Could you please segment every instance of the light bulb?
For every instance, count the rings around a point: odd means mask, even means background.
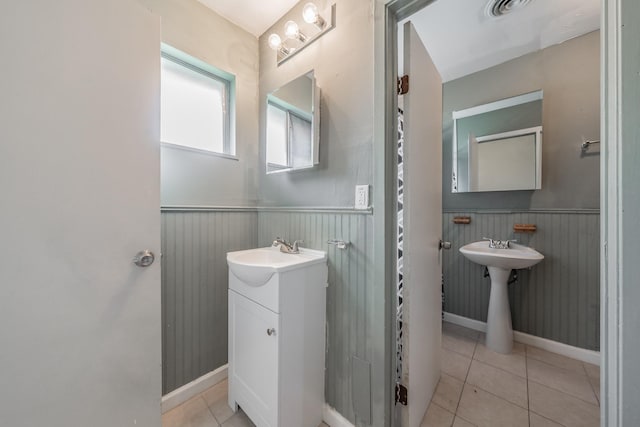
[[[310,2],[305,5],[303,9],[302,15],[305,22],[312,24],[316,23],[318,16],[318,10],[316,5]]]
[[[299,28],[297,23],[291,20],[285,23],[284,30],[285,36],[290,39],[294,39],[298,38],[299,32]]]
[[[279,35],[274,33],[269,36],[268,41],[269,46],[274,50],[276,50],[280,49],[282,45],[282,41]]]

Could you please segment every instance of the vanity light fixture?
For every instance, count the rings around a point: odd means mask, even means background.
[[[284,45],[279,35],[274,33],[269,36],[268,41],[269,46],[274,50],[278,51],[281,54],[287,56],[290,52],[290,50],[286,47]]]
[[[277,51],[277,64],[280,65],[285,61],[300,51],[330,30],[335,26],[335,3],[330,6],[324,13],[326,19],[322,17],[317,7],[314,3],[308,2],[303,8],[302,12],[304,33],[301,29],[298,23],[292,20],[287,21],[284,26],[284,39],[279,35],[275,33],[271,34],[268,38],[268,43],[271,49]],[[309,36],[305,34],[316,33]]]
[[[292,39],[292,40],[296,39],[303,43],[307,42],[307,38],[300,30],[298,24],[294,21],[290,20],[285,23],[284,30],[285,35],[288,39]]]
[[[319,15],[317,6],[314,3],[310,2],[304,6],[302,14],[304,21],[310,24],[315,24],[321,31],[326,24],[325,20]]]

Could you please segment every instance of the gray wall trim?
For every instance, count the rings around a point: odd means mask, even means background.
[[[310,213],[323,213],[346,214],[373,215],[373,208],[365,209],[356,209],[349,207],[258,207],[257,212],[287,212]]]
[[[227,206],[161,206],[161,212],[257,212],[257,207]]]
[[[557,214],[591,214],[600,215],[600,209],[582,209],[576,208],[578,209],[507,209],[503,210],[497,209],[496,210],[490,209],[443,209],[443,213],[467,213],[490,214],[507,214],[516,213]]]
[[[356,209],[349,207],[253,207],[231,206],[161,206],[161,212],[290,212],[313,213],[331,213],[348,214],[373,215],[373,208],[363,209]]]

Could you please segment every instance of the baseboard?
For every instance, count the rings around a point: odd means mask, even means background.
[[[327,404],[325,404],[323,410],[323,421],[331,427],[354,427],[352,423],[345,418],[336,410]]]
[[[451,313],[443,312],[443,320],[447,322],[451,323],[468,328],[474,330],[482,332],[486,332],[486,322],[480,321],[457,315]]]
[[[162,397],[161,402],[161,410],[163,414],[185,402],[200,393],[228,377],[228,365],[226,364],[169,393]]]
[[[514,331],[514,341],[537,347],[547,351],[599,366],[601,358],[600,352],[594,351],[572,346],[540,337],[516,331]],[[486,332],[486,322],[484,322],[445,312],[444,315],[444,321],[445,321],[479,331]]]

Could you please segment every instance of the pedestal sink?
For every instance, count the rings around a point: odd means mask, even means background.
[[[489,248],[489,241],[480,241],[468,244],[460,248],[460,252],[467,258],[476,263],[487,266],[491,279],[491,287],[487,321],[486,345],[489,349],[501,353],[510,353],[513,345],[513,334],[511,316],[508,297],[507,283],[512,269],[521,269],[530,267],[543,260],[544,256],[532,248],[510,242],[508,249]]]

